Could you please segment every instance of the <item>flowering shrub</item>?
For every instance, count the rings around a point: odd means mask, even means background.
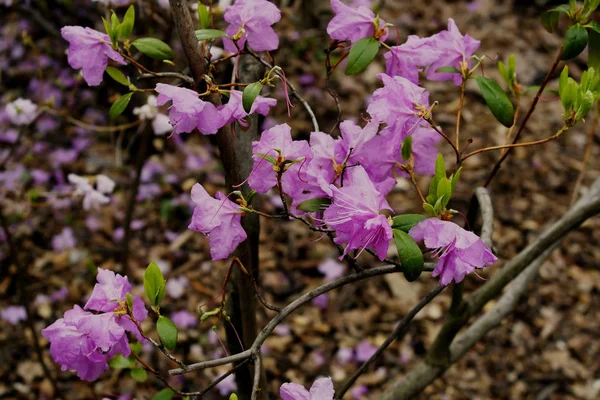
[[[468,323],[471,311],[462,297],[465,277],[497,262],[490,239],[478,236],[469,226],[475,222],[450,206],[465,160],[482,152],[502,150],[497,167],[512,148],[536,145],[558,138],[587,117],[600,95],[598,25],[590,19],[599,1],[572,2],[543,14],[544,28],[555,32],[560,14],[567,14],[570,22],[560,54],[548,75],[552,76],[559,59],[574,59],[588,46],[589,67],[577,82],[564,67],[556,91],[564,108],[563,125],[552,137],[532,142],[510,144],[472,149],[459,134],[466,84],[474,80],[491,113],[503,125],[522,132],[528,117],[519,126],[513,103],[528,91],[518,82],[514,58],[496,64],[506,90],[483,70],[496,61],[477,53],[481,44],[449,18],[447,29],[425,38],[410,35],[403,44],[388,45],[394,27],[366,6],[330,0],[333,16],[326,29],[331,41],[326,60],[328,78],[346,61],[345,74],[356,75],[364,71],[383,49],[386,72],[377,74],[378,88],[373,91],[364,115],[342,120],[340,112],[332,133],[321,132],[311,106],[300,96],[269,52],[281,47],[276,24],[283,18],[280,10],[268,0],[237,0],[220,8],[197,3],[197,21],[192,19],[186,1],[170,0],[171,11],[181,42],[175,52],[167,42],[151,37],[135,37],[136,6],[132,5],[123,13],[112,11],[109,20],[102,18],[105,34],[85,26],[64,26],[59,33],[67,43],[68,64],[80,72],[87,86],[99,86],[107,75],[129,91],[113,101],[108,116],[112,122],[122,117],[135,95],[143,105],[133,108],[134,126],[152,125],[139,147],[146,152],[154,135],[169,134],[168,145],[183,148],[191,166],[202,162],[185,148],[184,134],[214,135],[227,177],[227,192],[215,191],[213,181],[190,184],[191,193],[176,201],[193,209],[188,228],[207,236],[211,261],[232,260],[217,306],[199,315],[199,321],[225,325],[244,351],[214,360],[214,366],[250,360],[256,371],[251,388],[237,388],[255,398],[260,392],[261,345],[281,321],[302,304],[311,301],[325,308],[329,300],[326,292],[340,286],[384,273],[401,272],[411,283],[430,271],[441,287],[422,306],[451,284],[454,295],[448,321]],[[181,368],[169,371],[172,376],[211,366],[186,365],[171,353],[178,345],[179,331],[198,324],[198,316],[183,310],[165,315],[161,309],[166,292],[174,299],[181,296],[189,281],[172,277],[166,284],[163,268],[153,261],[145,271],[143,282],[148,309],[132,287],[129,277],[98,267],[96,286],[82,309],[78,304],[42,331],[55,363],[86,381],[96,381],[108,368],[130,368],[135,379],[144,380],[148,371],[166,384],[161,398],[201,395],[176,390],[171,382],[140,356],[140,345],[154,346]],[[345,265],[330,259],[319,268],[329,282],[282,309],[268,305],[262,297],[256,271],[241,260],[250,253],[258,260],[249,221],[252,216],[292,221],[329,238],[353,273],[345,275]],[[239,316],[229,310],[228,284],[234,279],[246,279],[251,296],[278,314],[250,344],[240,330]],[[117,185],[107,174],[80,175],[69,173],[61,193],[83,197],[83,210],[98,212],[109,203]],[[260,136],[240,151],[246,130],[259,129],[257,116],[267,116],[277,104],[285,102],[289,112],[294,96],[312,118],[313,130],[301,136],[285,123],[260,129]],[[7,103],[4,113],[11,126],[24,129],[42,118],[59,116],[55,107],[62,100],[58,94],[51,100],[37,104],[23,97]],[[444,132],[436,122],[438,100],[422,85],[426,81],[450,82],[460,88],[455,134]],[[294,382],[280,386],[282,400],[331,400],[335,395],[332,378],[318,378],[309,390]],[[166,173],[142,155],[133,181],[132,208],[137,200],[154,198],[155,177]],[[387,200],[399,182],[407,183],[423,208],[397,213]],[[432,352],[434,361],[449,360],[448,346],[462,325],[445,327]],[[134,220],[130,209],[123,228],[113,235],[124,240],[125,255],[131,230],[142,230],[145,223]],[[256,80],[240,80],[240,65],[249,58],[265,69]],[[78,246],[71,230],[58,234],[51,243],[57,251]],[[257,205],[257,196],[276,193],[279,210],[268,214]],[[366,340],[357,351],[366,366],[382,353]],[[57,168],[79,156],[77,148],[54,153]],[[2,318],[14,323],[27,318],[26,309],[3,310]],[[361,269],[356,262],[359,257],[385,262],[387,269]],[[218,69],[231,61],[232,79],[224,83]],[[100,1],[111,8],[129,5],[130,1]],[[174,60],[186,55],[190,76]],[[18,179],[3,172],[2,183],[18,184]],[[90,125],[68,116],[67,120],[84,129]],[[429,180],[429,192],[423,193],[419,181]],[[445,160],[440,151],[454,152],[452,162]],[[549,81],[545,81],[534,101],[531,112]],[[86,223],[98,229],[99,221],[92,216]],[[221,382],[234,392],[230,377]],[[147,333],[156,331],[158,342]],[[39,182],[50,179],[38,173]],[[357,397],[366,394],[360,386]],[[84,149],[86,138],[78,142]],[[166,77],[171,83],[157,82]]]

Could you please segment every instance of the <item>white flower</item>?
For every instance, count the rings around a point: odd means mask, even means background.
[[[83,204],[84,210],[97,209],[102,205],[110,203],[110,198],[105,195],[113,192],[115,186],[115,182],[105,175],[100,174],[96,178],[96,189],[92,186],[87,178],[79,176],[75,174],[68,174],[68,181],[76,186],[75,195],[84,195]]]
[[[19,98],[11,103],[7,104],[5,110],[8,117],[11,122],[17,125],[27,125],[34,121],[38,114],[38,109],[37,105],[28,99]]]
[[[156,96],[150,95],[147,100],[147,103],[143,106],[134,108],[133,114],[138,116],[141,121],[152,120],[152,126],[154,131],[156,135],[163,135],[173,130],[172,126],[167,115],[160,113],[157,106],[157,100]]]

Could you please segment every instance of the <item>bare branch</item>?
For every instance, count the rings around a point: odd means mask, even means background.
[[[486,188],[482,187],[475,188],[475,196],[478,202],[481,213],[482,219],[482,228],[480,233],[480,237],[483,242],[491,249],[493,247],[492,236],[494,228],[494,218],[493,207],[491,199],[489,193]]]
[[[177,72],[156,72],[151,74],[149,73],[142,74],[137,78],[140,79],[149,79],[159,77],[172,78],[176,78],[184,81],[190,84],[194,83],[194,79],[187,75]]]
[[[258,352],[254,357],[254,377],[251,398],[251,400],[255,400],[257,399],[257,395],[261,388],[259,387],[260,383],[261,371],[261,355],[259,350]]]

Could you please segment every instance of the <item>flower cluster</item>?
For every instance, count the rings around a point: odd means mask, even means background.
[[[96,176],[95,179],[96,187],[94,187],[88,178],[71,173],[67,177],[70,183],[76,186],[75,195],[83,195],[83,207],[85,210],[98,209],[101,205],[109,204],[110,198],[106,195],[112,193],[115,187],[115,182],[105,175],[101,174]]]
[[[97,379],[108,367],[108,360],[119,354],[127,358],[131,352],[126,332],[132,332],[139,341],[145,341],[137,326],[147,317],[147,312],[141,299],[137,296],[132,296],[133,302],[128,306],[126,298],[132,289],[127,278],[109,270],[99,269],[97,276],[98,282],[83,309],[77,305],[72,309],[64,313],[64,317],[58,320],[43,330],[42,334],[50,343],[50,351],[55,361],[65,370],[74,370],[80,378],[90,381]]]

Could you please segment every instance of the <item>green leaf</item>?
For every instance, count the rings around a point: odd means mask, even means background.
[[[141,38],[135,40],[132,44],[137,50],[146,55],[154,59],[161,60],[165,60],[174,58],[175,54],[168,44],[158,39],[152,38]]]
[[[446,204],[447,202],[445,199],[446,196],[445,195],[443,196],[438,198],[433,208],[434,208],[435,215],[438,216],[442,210],[444,206],[445,202]]]
[[[141,353],[142,349],[142,344],[139,342],[130,342],[129,345],[131,349],[131,351],[137,355],[138,355]]]
[[[133,29],[135,21],[135,9],[132,4],[127,10],[123,19],[123,21],[120,27],[120,36],[127,39],[130,35]]]
[[[310,212],[315,212],[324,211],[331,203],[331,199],[327,198],[312,198],[314,199],[309,199],[302,202],[297,206],[298,209],[303,211]]]
[[[392,227],[394,229],[398,229],[407,233],[413,227],[423,220],[427,219],[427,217],[423,215],[419,214],[405,214],[401,215],[397,215],[392,218],[393,222]]]
[[[445,66],[441,67],[434,71],[437,73],[459,73],[460,75],[461,71],[460,70],[454,67],[448,66]]]
[[[121,354],[117,354],[110,362],[109,364],[111,368],[116,369],[129,369],[135,367],[135,361],[132,360],[128,358],[123,357]]]
[[[175,349],[177,343],[178,331],[176,327],[172,321],[168,318],[161,315],[157,321],[157,330],[159,338],[161,342],[167,349],[171,350]]]
[[[427,203],[423,203],[423,207],[426,212],[432,217],[438,216],[437,215],[434,208],[431,204]]]
[[[120,97],[113,103],[109,111],[109,118],[112,120],[116,119],[120,115],[121,115],[126,108],[130,101],[133,94],[133,91]]]
[[[111,30],[109,34],[110,37],[113,44],[115,44],[118,39],[119,35],[120,22],[114,10],[111,10]]]
[[[127,293],[126,296],[126,302],[129,310],[133,310],[133,304],[134,300],[131,294],[129,293]]]
[[[561,57],[562,60],[568,60],[572,59],[576,57],[584,50],[587,45],[588,41],[588,32],[581,24],[577,24],[570,27],[568,31],[566,32],[563,44],[563,51]]]
[[[559,83],[558,88],[559,96],[563,94],[562,93],[568,82],[569,76],[568,70],[568,66],[566,64],[563,69],[559,78]]]
[[[452,187],[451,182],[448,178],[444,177],[439,181],[436,192],[436,197],[439,199],[444,197],[444,201],[442,201],[442,207],[445,207],[451,196],[452,192]]]
[[[348,58],[348,63],[344,72],[348,75],[356,74],[364,70],[374,59],[378,52],[380,44],[379,41],[371,37],[361,39],[354,44],[350,50]]]
[[[403,160],[406,164],[408,162],[411,156],[412,152],[412,136],[408,136],[403,142],[401,148],[401,152]]]
[[[195,33],[197,40],[200,41],[208,40],[213,39],[220,37],[227,36],[227,34],[223,31],[215,29],[202,29],[200,30],[196,30]]]
[[[171,400],[174,396],[174,391],[168,388],[164,388],[153,396],[151,400]]]
[[[271,156],[265,154],[259,153],[255,153],[255,155],[274,165],[277,163],[276,159]]]
[[[446,172],[444,160],[443,156],[440,152],[436,158],[435,165],[435,177],[439,179],[444,178],[445,178],[447,173]],[[436,184],[436,188],[437,190],[437,186]]]
[[[554,33],[557,28],[559,23],[560,13],[552,10],[544,12],[541,17],[541,22],[544,29],[550,33]]]
[[[451,193],[454,193],[456,186],[457,183],[460,177],[461,171],[462,171],[462,167],[460,167],[451,177]]]
[[[199,1],[198,2],[198,15],[200,23],[200,25],[202,29],[206,29],[209,27],[210,23],[210,12],[208,7],[203,4]]]
[[[422,273],[424,265],[424,257],[419,247],[411,237],[406,232],[397,229],[393,229],[394,238],[400,261],[405,278],[410,282],[415,281]]]
[[[145,369],[139,368],[135,368],[130,371],[131,376],[135,381],[140,382],[145,382],[147,378],[147,373]]]
[[[571,78],[569,78],[563,89],[560,95],[561,101],[565,110],[565,111],[569,111],[574,104],[577,97],[578,87],[577,83]]]
[[[106,34],[108,34],[110,37],[111,31],[110,23],[103,17],[101,17],[104,27]]]
[[[237,394],[233,393],[232,392],[229,398],[229,400],[238,400],[238,398]]]
[[[125,86],[129,87],[130,83],[126,76],[118,69],[110,66],[106,67],[106,71],[111,78],[117,82]]]
[[[155,262],[151,262],[146,269],[144,276],[144,288],[152,306],[159,306],[164,296],[165,292],[165,280],[161,271],[157,264]]]
[[[511,81],[509,77],[508,72],[503,62],[499,60],[498,65],[498,69],[501,76],[507,85],[510,87],[511,83]]]
[[[598,70],[600,69],[600,33],[595,30],[591,30],[587,33],[589,34],[588,45],[588,66]]]
[[[475,78],[486,103],[498,121],[505,126],[508,127],[512,126],[514,115],[514,107],[510,100],[502,88],[497,83],[490,79],[480,76]]]
[[[250,113],[253,104],[255,100],[260,93],[263,87],[263,84],[259,82],[255,82],[250,84],[244,89],[242,97],[242,104],[244,109],[246,113]]]

